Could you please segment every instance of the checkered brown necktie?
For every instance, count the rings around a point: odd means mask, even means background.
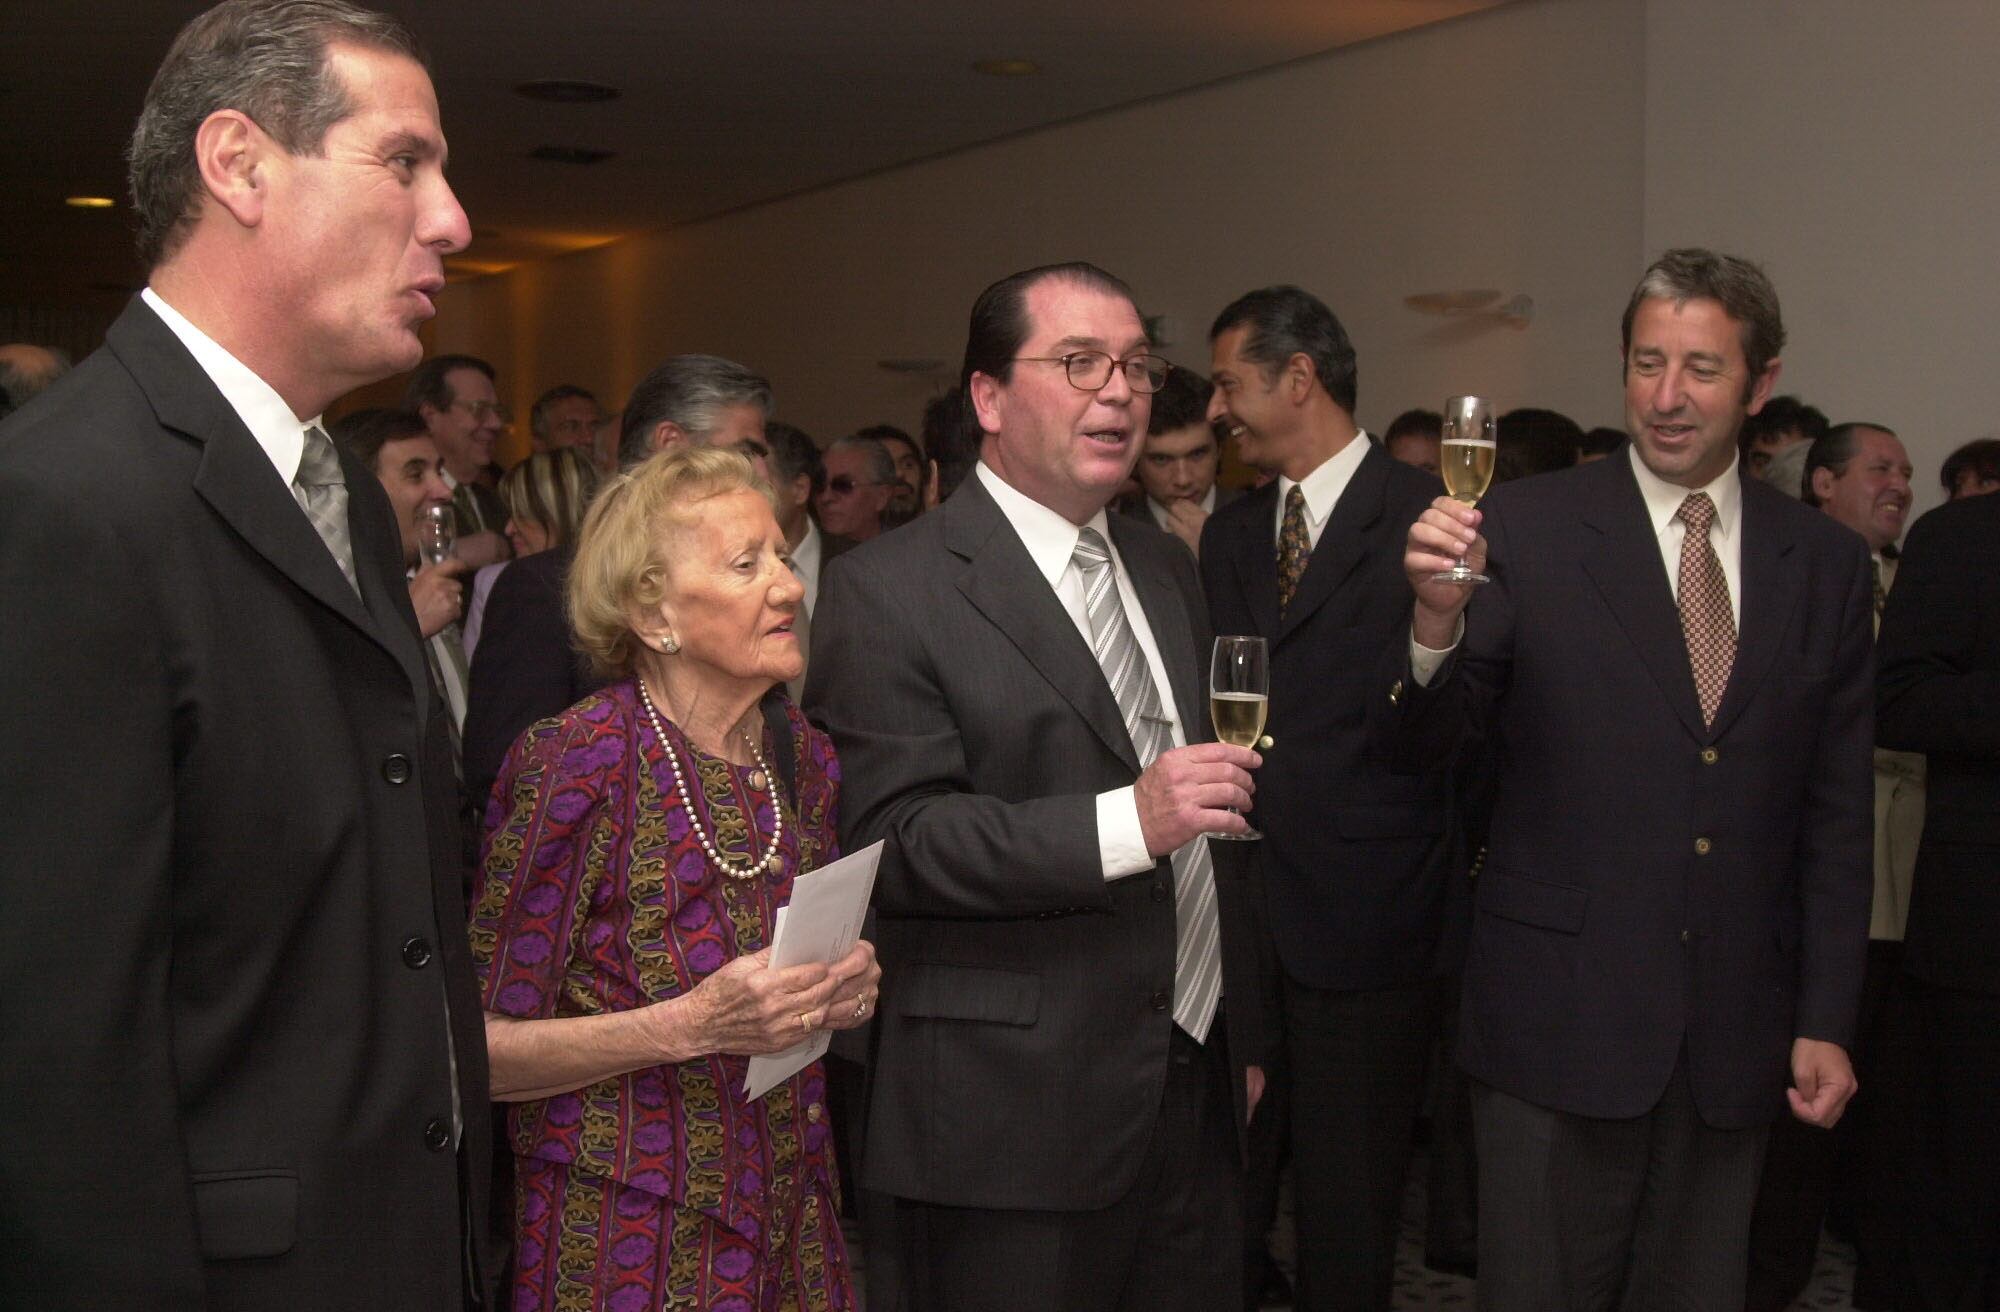
[[[1705,491],[1688,495],[1675,514],[1687,526],[1681,547],[1678,578],[1678,605],[1683,632],[1705,725],[1712,725],[1730,676],[1738,642],[1727,579],[1709,537],[1716,510]]]
[[[1279,537],[1277,559],[1279,612],[1281,617],[1289,605],[1306,568],[1312,547],[1305,520],[1305,501],[1301,488],[1295,484],[1287,494],[1285,511]]]

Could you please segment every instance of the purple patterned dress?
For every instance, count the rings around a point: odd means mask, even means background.
[[[484,891],[469,927],[486,1009],[527,1019],[610,1013],[681,995],[730,959],[762,949],[796,875],[836,856],[838,766],[829,740],[791,707],[791,741],[764,744],[765,759],[791,751],[798,766],[798,814],[786,813],[779,868],[746,882],[724,877],[705,857],[678,799],[665,750],[676,752],[702,822],[719,852],[738,860],[763,851],[778,782],[695,751],[673,724],[660,743],[629,681],[614,685],[526,731],[508,755],[487,812]],[[798,1312],[854,1306],[847,1256],[835,1213],[837,1192],[823,1068],[815,1063],[753,1103],[742,1099],[747,1059],[720,1055],[640,1070],[550,1098],[512,1104],[508,1127],[518,1170],[513,1309],[725,1309],[731,1312]]]

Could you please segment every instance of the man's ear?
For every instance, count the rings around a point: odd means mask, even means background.
[[[655,453],[674,447],[689,444],[689,436],[681,426],[672,421],[661,421],[653,430],[649,443],[651,451]]]
[[[1316,367],[1310,356],[1298,351],[1288,359],[1283,367],[1282,382],[1287,400],[1296,405],[1304,404],[1317,380]]]
[[[999,401],[1003,384],[989,375],[975,371],[970,380],[968,391],[981,431],[987,434],[997,434],[1000,430]]]
[[[198,127],[195,138],[195,159],[204,190],[244,228],[259,226],[268,194],[267,157],[278,148],[248,116],[236,109],[222,109],[210,114]]]
[[[1832,498],[1834,492],[1835,477],[1831,468],[1819,467],[1811,470],[1811,484],[1816,500],[1823,504]]]

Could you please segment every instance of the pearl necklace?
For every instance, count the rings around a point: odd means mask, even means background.
[[[691,830],[711,864],[726,877],[741,881],[753,880],[766,870],[775,870],[781,857],[780,844],[784,828],[782,803],[773,797],[774,828],[765,855],[750,864],[740,865],[720,853],[703,827],[693,805],[683,770],[643,677],[636,680],[642,704],[669,762],[677,794],[688,819]],[[756,740],[745,734],[760,777],[768,781],[771,775]]]

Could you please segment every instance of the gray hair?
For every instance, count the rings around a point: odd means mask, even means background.
[[[234,109],[244,113],[291,155],[319,156],[329,129],[354,111],[348,92],[328,63],[328,46],[342,42],[402,55],[429,67],[415,36],[398,20],[337,0],[227,0],[190,21],[179,33],[152,81],[127,151],[128,180],[137,221],[136,250],[148,270],[172,256],[187,239],[199,210],[201,183],[194,142],[201,123],[218,110]]]
[[[633,389],[622,416],[619,450],[620,466],[628,470],[653,455],[652,434],[662,422],[672,422],[698,442],[718,426],[722,409],[741,404],[753,404],[768,416],[774,402],[769,380],[742,365],[713,355],[684,354],[671,357],[655,368]]]
[[[1669,299],[1678,305],[1697,298],[1717,301],[1740,328],[1748,372],[1746,397],[1768,366],[1781,354],[1786,339],[1776,290],[1761,268],[1748,260],[1699,248],[1681,248],[1667,251],[1646,271],[1627,304],[1621,328],[1623,352],[1630,356],[1632,326],[1641,302],[1650,299]]]
[[[850,450],[863,452],[867,457],[869,479],[873,482],[886,485],[899,482],[894,455],[885,442],[877,438],[855,434],[838,438],[828,446],[827,453]]]

